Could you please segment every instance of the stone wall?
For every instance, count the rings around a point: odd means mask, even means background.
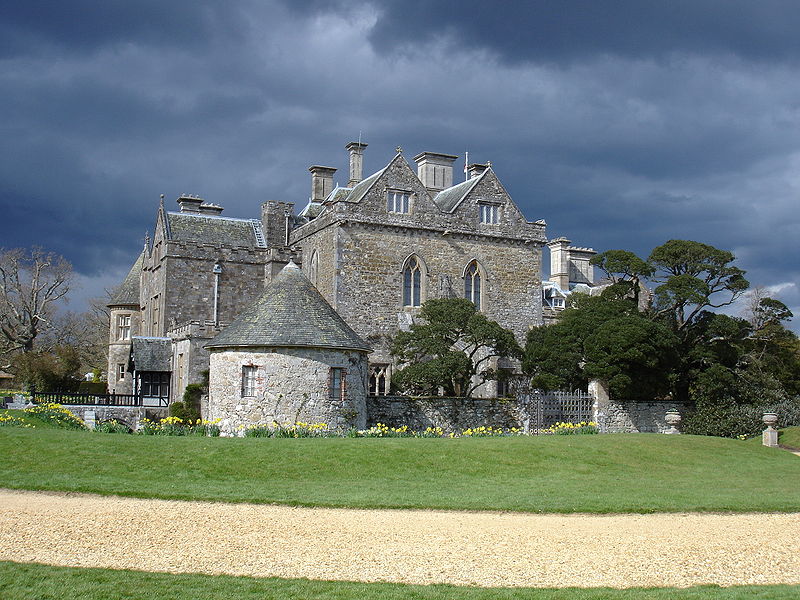
[[[136,407],[89,405],[64,405],[70,412],[82,420],[89,428],[93,428],[95,424],[112,420],[116,420],[134,430],[138,429],[140,421],[145,418],[157,420],[168,416],[168,409]]]
[[[446,433],[483,426],[499,427],[505,429],[515,428],[524,429],[527,416],[527,407],[514,400],[506,399],[460,398],[427,397],[423,398],[413,398],[402,396],[368,396],[367,401],[367,426],[373,426],[380,423],[393,427],[407,426],[414,431],[423,431],[428,427],[441,427]]]
[[[327,423],[330,428],[345,430],[353,427],[362,428],[366,427],[366,405],[367,363],[365,354],[360,352],[302,348],[273,348],[260,350],[254,349],[245,351],[217,350],[211,352],[208,419],[221,419],[220,426],[224,435],[239,435],[248,426],[261,424],[269,425],[275,422],[288,425],[298,421]],[[332,367],[346,369],[345,398],[331,398],[329,393],[330,371]],[[243,396],[241,386],[243,365],[257,367],[256,387],[254,396]]]
[[[684,418],[688,411],[688,406],[671,400],[655,401],[613,400],[609,397],[607,386],[602,381],[594,380],[589,383],[589,392],[595,397],[595,418],[601,433],[665,433],[669,428],[665,421],[666,412],[675,408]]]

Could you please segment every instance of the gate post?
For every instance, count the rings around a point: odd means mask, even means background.
[[[606,433],[608,428],[607,420],[609,404],[610,400],[608,386],[605,381],[598,379],[589,380],[588,388],[588,392],[594,398],[592,410],[593,416],[592,420],[598,424],[598,431],[601,433]]]

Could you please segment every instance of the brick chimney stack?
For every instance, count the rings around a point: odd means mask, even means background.
[[[346,149],[349,151],[350,177],[347,186],[349,187],[353,187],[361,181],[363,176],[363,153],[367,145],[366,143],[356,142],[351,142],[346,145]]]

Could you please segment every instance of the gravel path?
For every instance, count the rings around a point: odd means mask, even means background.
[[[796,551],[796,534],[800,529],[800,513],[751,515],[679,514],[593,516],[393,510],[353,510],[152,500],[0,490],[0,559],[84,567],[130,568],[140,570],[363,581],[386,581],[425,584],[444,583],[485,586],[594,587],[671,586],[800,583],[800,556]]]

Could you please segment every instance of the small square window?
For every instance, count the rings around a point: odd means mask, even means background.
[[[555,308],[564,308],[565,304],[564,299],[559,297],[556,297],[552,298],[552,306]]]
[[[499,223],[499,210],[497,205],[491,204],[480,204],[480,222],[488,224],[495,224]]]
[[[256,386],[257,366],[248,366],[246,365],[242,367],[242,378],[241,393],[242,397],[252,397],[256,395]]]
[[[406,214],[410,213],[410,195],[408,192],[392,191],[387,192],[387,212]]]

